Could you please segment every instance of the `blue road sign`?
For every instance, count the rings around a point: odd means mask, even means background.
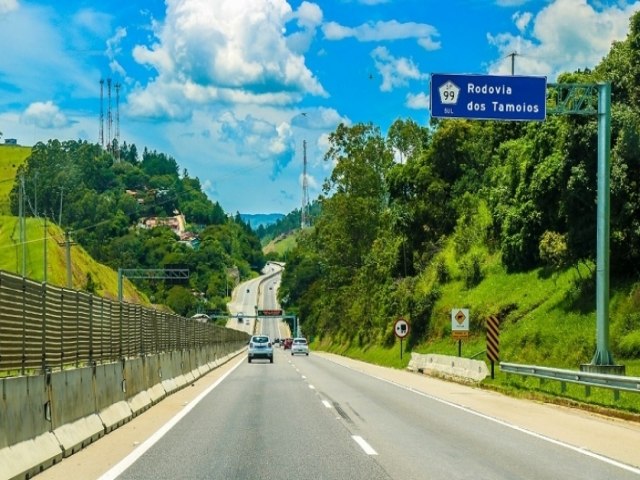
[[[431,109],[431,116],[439,118],[460,118],[494,120],[539,121],[544,120],[546,116],[546,77],[478,75],[432,74],[430,95]]]

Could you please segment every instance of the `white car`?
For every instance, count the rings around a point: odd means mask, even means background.
[[[253,359],[261,358],[268,359],[273,364],[273,349],[271,340],[268,336],[264,335],[255,335],[250,338],[248,353],[248,363],[251,363]]]
[[[304,354],[308,356],[309,354],[309,347],[306,338],[300,337],[296,337],[298,338],[294,338],[291,347],[291,355],[300,354]]]

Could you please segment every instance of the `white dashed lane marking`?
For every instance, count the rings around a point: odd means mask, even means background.
[[[358,444],[363,450],[366,454],[371,455],[377,455],[377,452],[360,436],[356,435],[352,435],[352,437]]]

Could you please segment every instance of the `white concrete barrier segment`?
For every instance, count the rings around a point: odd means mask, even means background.
[[[466,358],[435,354],[420,354],[412,352],[410,361],[407,369],[414,372],[430,375],[455,377],[475,381],[482,381],[489,373],[488,368],[485,362]]]

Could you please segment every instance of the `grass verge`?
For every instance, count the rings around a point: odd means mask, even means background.
[[[591,387],[589,394],[585,386],[567,383],[564,392],[559,381],[545,380],[504,373],[496,366],[494,379],[488,377],[481,382],[472,382],[473,386],[490,390],[514,397],[579,409],[613,417],[640,422],[640,392],[620,392],[617,400],[612,389]],[[390,348],[373,345],[363,348],[348,344],[334,344],[330,338],[324,337],[319,341],[312,341],[311,348],[341,355],[381,366],[400,369],[407,368],[411,356],[410,352],[404,352],[400,359],[400,341]],[[476,341],[464,347],[462,353],[463,357],[484,361],[489,365],[480,342]],[[628,376],[640,376],[640,360],[629,360],[620,363],[625,364]],[[448,342],[445,348],[438,349],[438,354],[457,356],[457,342]],[[468,380],[446,379],[469,385]],[[432,350],[424,346],[419,350]]]

